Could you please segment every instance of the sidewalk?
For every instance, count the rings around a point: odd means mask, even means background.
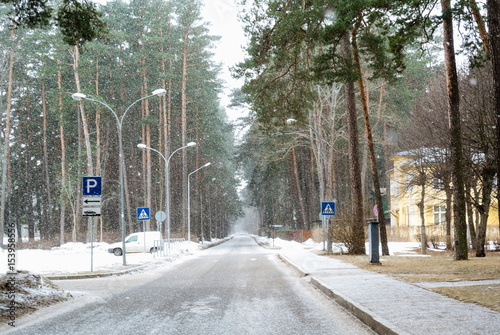
[[[465,303],[444,296],[424,288],[373,272],[360,269],[353,265],[328,257],[317,255],[311,252],[295,252],[291,250],[282,249],[278,253],[281,259],[299,271],[301,275],[309,277],[312,284],[329,296],[363,322],[380,334],[438,334],[491,335],[500,334],[500,313],[472,303]]]

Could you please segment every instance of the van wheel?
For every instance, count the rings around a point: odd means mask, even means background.
[[[153,247],[150,249],[150,253],[152,254],[157,251],[157,248]]]
[[[116,256],[121,256],[123,253],[121,248],[116,248],[113,250],[113,254]]]

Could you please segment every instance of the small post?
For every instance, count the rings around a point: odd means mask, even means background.
[[[272,236],[273,242],[273,248],[274,246],[275,232],[275,228],[273,225],[273,236],[272,234],[273,238]]]
[[[375,221],[371,221],[373,222],[369,222],[369,255],[370,263],[376,263],[376,264],[380,263],[379,258],[379,223]]]

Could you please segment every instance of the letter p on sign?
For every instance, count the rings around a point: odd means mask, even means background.
[[[84,197],[85,196],[89,196],[93,195],[100,196],[102,191],[101,182],[101,177],[83,177],[83,181],[82,188]]]

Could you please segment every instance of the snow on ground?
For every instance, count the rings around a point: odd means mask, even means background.
[[[91,272],[91,253],[90,244],[82,243],[67,243],[59,247],[55,247],[49,250],[35,249],[22,249],[16,250],[16,269],[30,271],[46,276]],[[119,271],[133,267],[148,264],[152,266],[164,264],[183,257],[201,252],[205,248],[213,243],[221,243],[213,239],[212,243],[206,241],[203,245],[193,242],[183,242],[172,248],[171,253],[168,257],[147,253],[126,253],[127,268],[123,266],[123,256],[115,256],[107,251],[110,244],[104,243],[94,243],[93,254],[93,271]],[[258,243],[271,248],[291,250],[302,252],[309,250],[323,251],[323,244],[315,242],[311,239],[301,243],[283,240],[279,238],[274,239],[266,237],[253,236]],[[420,245],[418,242],[389,242],[390,255],[407,255],[418,256]],[[8,250],[0,250],[0,275],[6,273],[8,264],[7,260]],[[333,253],[342,252],[346,253],[347,249],[342,244],[333,244]],[[368,255],[368,242],[366,247]]]
[[[300,243],[293,241],[288,241],[277,238],[271,239],[273,238],[254,236],[255,240],[260,244],[271,247],[290,250],[292,249],[297,251],[304,250],[315,250],[319,251],[323,250],[323,243],[318,243],[310,239],[302,243]],[[420,243],[416,242],[389,242],[389,250],[391,255],[418,255],[414,248],[420,248]],[[332,246],[333,253],[341,253],[339,252],[347,253],[347,248],[343,244],[335,243]],[[369,250],[369,244],[366,242],[366,253],[368,256]],[[378,253],[382,254],[381,246]]]
[[[59,247],[55,247],[49,250],[35,249],[22,249],[16,250],[15,264],[16,270],[26,270],[38,273],[42,275],[65,274],[87,272],[91,272],[91,263],[93,258],[93,271],[116,271],[124,269],[122,256],[116,256],[108,252],[109,243],[94,243],[93,254],[91,258],[91,249],[90,244],[84,243],[66,243]],[[127,268],[140,265],[169,262],[185,255],[199,252],[205,246],[219,242],[215,240],[212,242],[206,242],[202,245],[194,242],[189,243],[185,242],[172,245],[170,256],[166,257],[158,254],[142,253],[127,253],[126,258]],[[0,274],[6,274],[8,265],[7,258],[8,250],[0,250]]]

